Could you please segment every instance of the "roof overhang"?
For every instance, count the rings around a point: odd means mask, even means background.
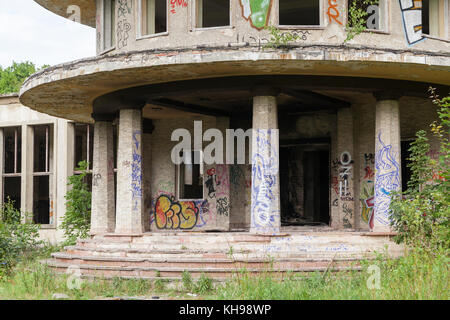
[[[96,11],[96,5],[94,0],[35,0],[38,4],[50,11],[65,18],[69,18],[74,12],[70,10],[70,6],[78,6],[80,9],[80,23],[95,28],[96,22],[95,23]]]

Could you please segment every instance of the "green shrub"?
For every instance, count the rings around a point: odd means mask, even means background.
[[[10,273],[11,269],[24,257],[26,253],[32,251],[42,242],[38,241],[39,235],[39,226],[26,222],[21,224],[21,212],[14,207],[14,202],[8,198],[7,200],[0,209],[0,275]],[[31,219],[23,219],[28,221]]]
[[[83,161],[78,164],[78,168],[76,170],[81,172],[81,174],[70,176],[68,185],[72,187],[67,193],[65,197],[66,199],[66,212],[61,227],[64,231],[66,238],[66,245],[75,244],[77,239],[81,238],[85,238],[89,237],[91,213],[91,193],[86,182],[86,177],[88,174],[88,162]]]
[[[439,120],[431,125],[431,130],[440,143],[439,158],[436,160],[427,155],[431,148],[425,131],[418,131],[416,140],[411,145],[409,150],[411,153],[409,166],[412,173],[411,179],[408,183],[408,190],[402,194],[394,195],[391,203],[391,207],[393,220],[392,225],[398,233],[396,240],[430,252],[443,248],[448,252],[450,245],[450,230],[449,226],[450,212],[450,149],[449,144],[450,120],[450,97],[440,99],[431,88],[433,101],[438,109]]]

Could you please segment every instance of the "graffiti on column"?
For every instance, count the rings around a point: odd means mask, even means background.
[[[343,24],[340,18],[341,15],[338,7],[339,5],[338,0],[328,0],[328,5],[327,14],[329,21],[329,23],[335,22],[341,25],[343,25]]]
[[[378,140],[379,144],[376,152],[375,163],[376,172],[375,183],[375,220],[382,225],[386,226],[390,224],[390,210],[389,208],[391,200],[391,193],[400,189],[401,188],[400,165],[396,159],[397,155],[394,151],[392,145],[388,145],[384,144],[381,137],[382,133],[378,133]]]
[[[413,45],[423,39],[422,32],[422,0],[399,0],[400,5],[402,14],[402,18],[406,39],[409,45]]]
[[[249,21],[252,27],[260,30],[267,26],[269,19],[270,12],[272,5],[273,0],[239,0],[242,10],[242,14],[245,19]]]
[[[216,187],[217,183],[217,177],[215,168],[214,168],[207,170],[207,177],[205,181],[205,185],[208,193],[208,197],[212,199],[213,198],[215,198]]]
[[[142,197],[142,166],[141,143],[141,131],[133,131],[132,158],[132,163],[131,167],[132,171],[131,176],[131,187],[133,206],[133,210],[139,210],[139,203]]]
[[[256,131],[256,145],[256,149],[252,161],[252,206],[251,210],[252,216],[252,227],[257,229],[266,230],[279,227],[276,225],[280,212],[279,213],[278,197],[276,189],[278,185],[277,177],[279,170],[279,161],[276,142],[278,130],[262,130],[260,129]]]

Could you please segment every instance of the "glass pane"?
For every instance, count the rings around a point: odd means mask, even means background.
[[[301,1],[297,0],[279,0],[279,25],[320,25],[320,5],[319,0],[305,0]]]
[[[199,14],[198,15],[198,27],[202,27],[205,28],[209,27],[228,26],[230,25],[230,4],[229,0],[199,0],[198,3]]]
[[[50,224],[50,207],[49,186],[50,176],[35,176],[33,180],[33,219],[34,223],[39,224]]]
[[[49,156],[51,148],[50,145],[50,129],[48,125],[44,126],[35,126],[34,129],[34,172],[48,172],[50,167],[49,162],[50,159]]]
[[[22,147],[21,127],[14,127],[12,128],[3,128],[4,136],[4,151],[5,149],[4,156],[5,156],[4,163],[4,173],[8,174],[13,173],[21,173],[21,145]]]
[[[20,210],[21,204],[21,178],[19,177],[5,177],[4,180],[4,196],[3,200],[5,204],[8,198],[12,200],[14,203],[14,207],[18,210]]]

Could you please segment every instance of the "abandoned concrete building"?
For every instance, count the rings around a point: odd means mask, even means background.
[[[256,270],[261,267],[267,254],[276,257],[275,269],[300,271],[327,267],[331,258],[337,266],[348,266],[349,261],[387,245],[392,254],[401,254],[401,248],[390,241],[390,193],[405,187],[409,175],[406,163],[408,146],[418,130],[427,128],[436,118],[436,111],[428,96],[428,88],[433,85],[442,96],[449,93],[450,77],[449,0],[380,0],[377,5],[367,5],[367,30],[347,41],[347,25],[350,1],[342,0],[95,0],[35,0],[43,7],[63,17],[79,17],[81,23],[97,29],[97,56],[51,67],[35,74],[25,81],[20,93],[20,103],[36,111],[74,121],[58,125],[35,126],[33,134],[27,126],[3,129],[4,142],[22,137],[22,147],[29,137],[52,137],[64,153],[79,147],[73,134],[79,130],[93,143],[86,149],[92,160],[92,239],[82,240],[47,262],[62,272],[70,265],[79,264],[83,273],[130,276],[175,276],[187,268],[196,274],[206,271],[219,278],[243,261]],[[253,129],[248,158],[254,163],[176,164],[171,159],[172,151],[179,142],[171,134],[179,128],[188,130],[194,141],[190,157],[202,157],[212,139],[202,133],[213,128],[225,137],[227,129]],[[74,166],[73,157],[62,162],[43,161],[45,170],[31,170],[33,157],[22,153],[22,176],[21,209],[33,209],[33,185],[56,170],[69,174]],[[50,187],[45,206],[52,208],[48,224],[52,229],[63,212],[61,199],[55,202],[54,189]],[[274,47],[268,26],[275,26],[283,33],[289,32],[296,37],[288,46]],[[12,184],[9,167],[3,174],[3,186]],[[233,260],[227,254],[231,246],[237,250]],[[56,142],[71,135],[67,144]],[[199,131],[193,121],[201,121],[202,127]],[[72,122],[85,124],[79,128]],[[74,128],[63,131],[66,125]]]

